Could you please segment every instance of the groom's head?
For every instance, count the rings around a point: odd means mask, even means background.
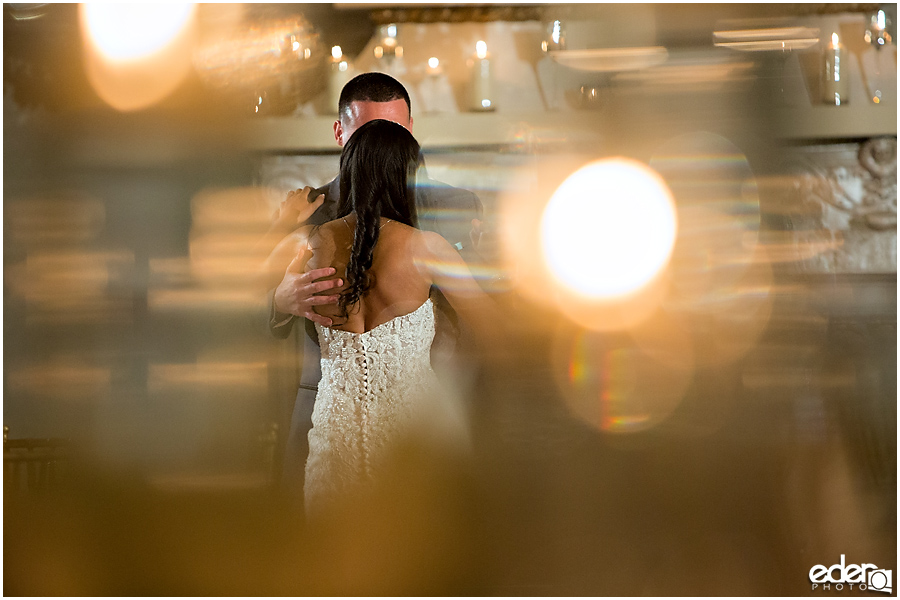
[[[359,127],[374,119],[383,119],[397,123],[412,132],[411,108],[409,94],[400,82],[386,74],[375,72],[358,75],[346,84],[341,93],[338,107],[339,117],[334,124],[334,133],[336,141],[341,147]]]

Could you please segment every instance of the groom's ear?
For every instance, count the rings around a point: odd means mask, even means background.
[[[337,119],[333,125],[335,140],[338,145],[339,146],[343,147],[343,130],[342,125],[340,119]]]

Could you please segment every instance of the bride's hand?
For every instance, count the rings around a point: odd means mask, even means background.
[[[292,231],[309,219],[324,202],[325,195],[321,194],[309,202],[309,195],[313,189],[309,185],[301,189],[290,191],[285,199],[281,204],[274,218],[273,227]]]

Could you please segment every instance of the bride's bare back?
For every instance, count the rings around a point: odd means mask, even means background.
[[[461,317],[479,322],[478,328],[486,330],[496,325],[496,316],[486,318],[492,311],[486,298],[457,251],[441,235],[417,229],[383,218],[369,273],[375,277],[373,285],[358,303],[350,307],[346,318],[342,317],[336,304],[315,306],[316,313],[333,319],[333,328],[358,333],[364,333],[394,318],[414,311],[428,299],[431,286],[436,285]],[[266,262],[269,279],[282,278],[285,269],[298,273],[334,266],[336,274],[326,279],[343,279],[343,286],[322,293],[327,296],[346,290],[346,268],[349,261],[356,222],[352,213],[344,219],[335,220],[316,228],[308,227],[301,228],[283,240]]]
[[[427,300],[433,280],[428,268],[425,249],[427,244],[423,232],[395,221],[382,219],[378,240],[373,255],[372,265],[368,272],[373,278],[373,285],[358,303],[349,307],[347,317],[342,316],[338,307],[334,305],[316,306],[316,312],[333,320],[333,328],[359,333],[366,332],[396,317],[412,312]],[[333,291],[341,294],[346,288],[346,269],[349,261],[353,239],[353,229],[356,225],[355,214],[327,223],[312,233],[308,240],[308,247],[311,255],[305,266],[305,271],[331,266],[335,268],[336,274],[333,278],[344,279],[344,285]]]

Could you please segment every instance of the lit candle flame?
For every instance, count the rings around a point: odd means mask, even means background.
[[[487,49],[486,42],[479,40],[476,44],[476,52],[478,59],[482,59],[486,58],[487,54]]]
[[[439,63],[439,59],[436,57],[432,57],[428,59],[428,64],[430,68],[435,69],[438,67]]]
[[[832,34],[832,46],[836,48],[839,44],[839,38],[837,33],[836,32]]]
[[[878,29],[883,30],[886,28],[886,16],[884,10],[879,10],[877,14],[877,25]]]
[[[341,47],[336,45],[337,46],[333,46],[331,52],[334,59],[340,59],[342,56],[342,51]]]
[[[561,21],[555,20],[553,23],[553,27],[551,37],[552,41],[556,44],[560,44],[561,32]]]

